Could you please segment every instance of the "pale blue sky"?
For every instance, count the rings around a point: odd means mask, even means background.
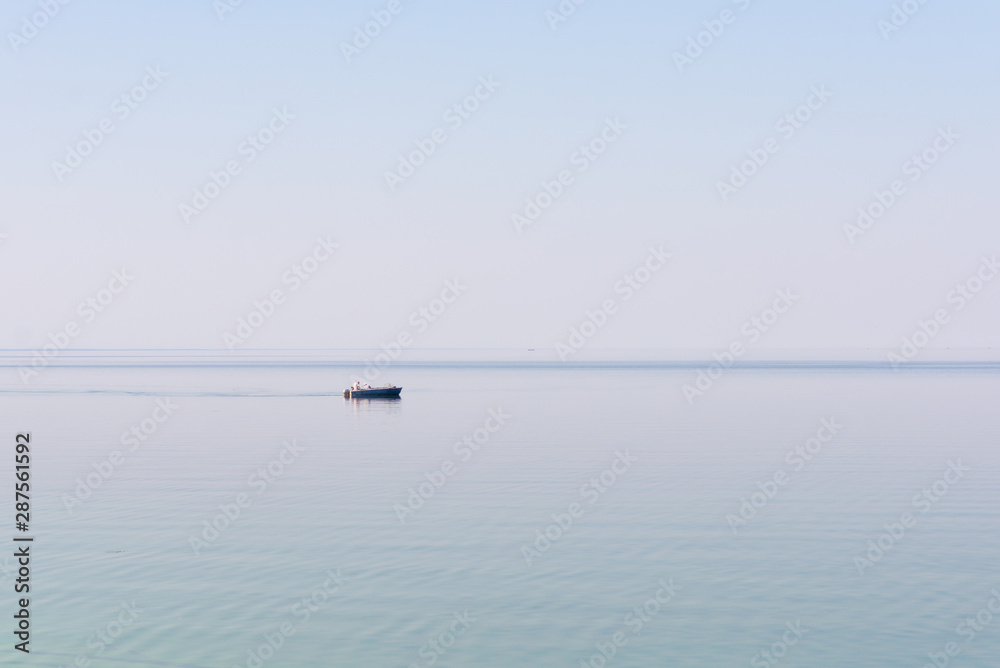
[[[1000,139],[997,123],[1000,6],[983,1],[928,2],[886,41],[876,23],[891,16],[892,1],[800,2],[790,0],[678,3],[588,1],[553,32],[544,17],[557,0],[478,3],[440,0],[400,0],[403,11],[349,64],[339,46],[388,2],[247,1],[220,21],[210,0],[170,2],[71,2],[15,52],[9,40],[39,3],[15,0],[0,8],[2,101],[0,269],[7,326],[0,330],[0,348],[36,348],[77,315],[77,304],[101,290],[116,268],[127,267],[137,278],[71,345],[75,347],[224,347],[223,336],[269,291],[283,286],[281,274],[313,249],[318,234],[341,243],[339,251],[257,331],[245,347],[373,348],[412,328],[409,315],[439,294],[446,279],[458,277],[469,289],[415,340],[414,347],[496,347],[553,349],[645,259],[650,244],[667,248],[674,258],[592,338],[587,348],[719,349],[740,338],[741,324],[767,306],[778,288],[792,288],[802,300],[756,344],[757,348],[891,348],[942,305],[954,284],[974,274],[982,256],[1000,252],[995,195]],[[240,160],[239,144],[268,123],[275,108],[286,107],[296,118],[191,225],[183,223],[177,208],[231,159]],[[715,188],[735,164],[777,134],[774,122],[803,103],[819,84],[834,94],[726,204]],[[999,280],[953,318],[931,345],[979,348],[996,344]],[[509,218],[562,169],[574,169],[574,182],[534,225],[517,235]],[[905,180],[907,193],[852,247],[842,228],[895,179]],[[448,140],[394,193],[382,175],[437,127],[447,128]],[[114,118],[115,131],[61,183],[51,165],[104,118]],[[727,8],[736,18],[693,65],[679,73],[671,55]],[[949,126],[961,137],[919,182],[903,177],[901,165]],[[586,172],[577,173],[569,160],[579,145],[597,136],[608,118],[621,118],[626,131]],[[441,115],[490,75],[502,85],[458,129],[450,130]],[[149,65],[169,74],[126,119],[116,119],[111,103],[141,81]]]

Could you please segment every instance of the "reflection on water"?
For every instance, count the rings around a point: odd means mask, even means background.
[[[387,414],[397,414],[401,412],[403,400],[399,395],[395,397],[367,398],[345,398],[344,403],[352,409],[354,413],[365,412],[375,412]]]

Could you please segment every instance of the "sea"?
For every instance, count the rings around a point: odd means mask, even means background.
[[[720,368],[704,379],[695,363],[540,364],[492,362],[402,363],[380,368],[378,381],[404,387],[398,400],[354,400],[341,395],[359,369],[304,360],[235,364],[190,359],[181,364],[104,363],[44,369],[25,384],[10,367],[0,390],[9,547],[0,558],[1,663],[20,666],[259,668],[282,667],[771,667],[999,666],[1000,660],[1000,368],[995,364],[916,364],[894,370],[883,364],[766,363]],[[30,443],[27,527],[15,525],[15,459],[19,439]],[[17,649],[22,599],[27,599],[27,653]],[[30,545],[26,577],[14,552]]]

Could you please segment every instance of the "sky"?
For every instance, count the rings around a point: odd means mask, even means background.
[[[808,3],[780,0],[688,2],[514,0],[480,3],[438,0],[340,2],[243,0],[111,1],[10,0],[0,10],[0,119],[0,267],[1,349],[36,350],[67,335],[66,350],[113,348],[238,350],[376,348],[404,338],[403,348],[535,349],[572,358],[605,350],[724,350],[738,342],[755,351],[899,351],[917,333],[920,350],[997,348],[1000,286],[991,258],[1000,251],[995,199],[1000,135],[997,125],[1000,5],[983,0]],[[880,214],[858,227],[859,208]]]

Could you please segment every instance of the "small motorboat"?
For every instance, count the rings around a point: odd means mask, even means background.
[[[375,388],[365,383],[356,382],[348,389],[344,390],[344,398],[398,398],[403,388],[391,385]]]

